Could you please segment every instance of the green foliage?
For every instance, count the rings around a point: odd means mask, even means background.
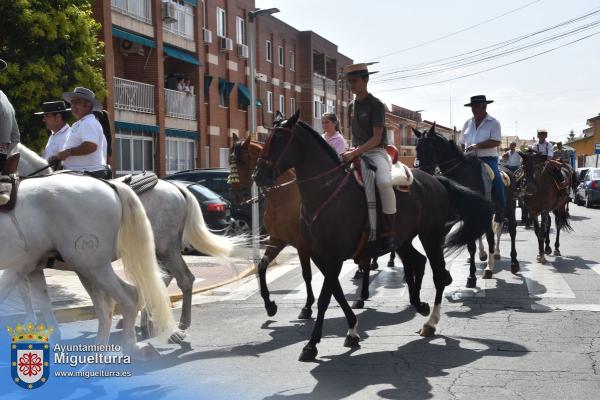
[[[107,95],[101,67],[103,62],[103,43],[96,38],[101,25],[92,18],[92,0],[0,0],[0,57],[8,62],[8,68],[0,73],[0,89],[4,91],[16,110],[22,142],[34,150],[39,150],[45,146],[48,134],[40,118],[32,114],[39,110],[43,101],[62,100],[62,93],[71,90],[77,86],[84,86],[93,90],[100,100]]]

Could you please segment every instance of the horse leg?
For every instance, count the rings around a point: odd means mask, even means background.
[[[61,340],[61,334],[58,322],[52,310],[52,306],[48,291],[47,285],[43,269],[36,269],[29,274],[28,278],[34,295],[39,305],[45,320],[47,326],[51,326],[54,328],[53,339],[59,341]]]
[[[394,259],[395,261],[395,252],[391,252],[390,255],[390,256],[387,267],[388,266],[390,268],[394,268],[395,266]]]
[[[475,254],[476,250],[476,242],[471,242],[467,244],[468,251],[470,255],[470,259],[469,264],[470,264],[469,273],[466,286],[468,288],[475,288],[477,279],[476,276],[476,265],[474,259]]]
[[[536,258],[536,262],[545,263],[544,246],[544,237],[543,226],[540,226],[540,222],[538,220],[537,216],[531,214],[530,218],[533,223],[534,227],[534,231],[536,235],[538,242],[538,254]],[[542,220],[543,223],[543,217]]]
[[[482,279],[491,279],[494,271],[495,263],[495,258],[494,254],[495,244],[494,233],[492,229],[488,229],[486,233],[486,238],[488,243],[488,247],[490,254],[490,256],[487,263],[482,276]],[[494,224],[497,222],[493,222]]]
[[[360,266],[363,271],[362,275],[362,279],[360,287],[361,294],[360,295],[360,299],[353,302],[352,308],[357,309],[361,309],[364,307],[364,303],[369,297],[370,270],[367,267],[369,262],[368,258],[364,260],[360,261]]]
[[[441,304],[445,287],[452,283],[452,277],[447,269],[443,252],[443,247],[444,235],[421,237],[421,241],[430,263],[433,273],[433,278],[436,291],[433,310],[428,320],[419,332],[421,336],[432,336],[435,332],[441,316]]]
[[[373,257],[372,261],[370,265],[370,270],[377,270],[379,266],[378,265],[378,257]],[[364,268],[363,271],[365,270]]]
[[[325,278],[317,303],[318,309],[318,313],[309,342],[304,347],[299,358],[299,361],[314,361],[318,353],[316,344],[320,342],[322,335],[322,330],[325,313],[329,305],[331,299],[332,293],[328,277],[329,274],[334,274],[339,275],[339,271],[341,270],[341,262],[333,269],[328,271],[322,263],[317,263],[321,271],[324,272]]]
[[[81,273],[77,272],[80,280],[83,286],[89,294],[96,312],[96,316],[98,320],[98,329],[95,343],[101,345],[107,345],[109,341],[112,317],[114,306],[114,300],[101,290],[87,277]]]
[[[409,291],[410,302],[421,315],[428,316],[430,312],[430,306],[425,302],[421,302],[420,297],[421,284],[427,259],[412,246],[412,238],[408,238],[401,246],[399,254],[403,264],[405,273],[405,279],[407,283]]]
[[[555,217],[556,235],[554,246],[554,256],[561,256],[560,247],[560,242],[559,238],[560,236],[559,221],[559,217],[558,213],[555,213]],[[567,205],[568,207],[568,202]]]
[[[510,254],[511,260],[511,272],[514,274],[518,273],[520,269],[519,263],[517,259],[517,254],[515,242],[516,242],[516,228],[517,224],[516,219],[516,206],[514,200],[509,207],[508,214],[509,221],[508,230],[510,235],[511,241],[511,250]]]
[[[268,316],[271,317],[275,315],[277,311],[277,306],[275,302],[270,300],[270,295],[266,279],[266,274],[267,268],[272,261],[273,261],[286,245],[284,242],[271,238],[266,246],[266,250],[258,265],[258,272],[261,296],[264,302]]]
[[[17,268],[5,269],[3,273],[0,276],[0,304],[2,304],[10,294],[16,285],[17,285],[24,279],[27,274],[27,270],[23,267],[21,268]]]
[[[481,262],[485,262],[487,260],[488,256],[488,254],[486,253],[482,237],[478,238],[479,258]]]
[[[334,297],[342,309],[346,317],[349,329],[348,329],[346,338],[344,344],[345,347],[354,348],[359,347],[359,343],[360,337],[357,330],[358,324],[357,318],[348,303],[344,295],[338,276],[332,276],[328,283],[331,287],[332,293]]]
[[[187,329],[191,323],[191,307],[193,286],[195,279],[195,277],[188,267],[179,251],[173,251],[167,258],[166,256],[168,270],[175,279],[179,288],[182,293],[182,306],[181,315],[178,327],[182,330]],[[165,286],[169,286],[169,282],[165,282]]]
[[[500,248],[500,242],[501,236],[503,232],[504,222],[504,216],[500,221],[496,222],[496,221],[493,222],[494,226],[495,239],[494,254],[494,259],[498,261],[501,257]]]
[[[30,323],[37,324],[37,317],[34,309],[33,302],[32,289],[31,291],[30,281],[28,276],[24,277],[18,284],[18,287],[20,294],[25,310],[25,320],[24,325]]]
[[[301,264],[302,274],[306,287],[307,295],[307,299],[304,307],[301,311],[298,317],[300,319],[310,319],[312,315],[312,310],[311,308],[315,300],[312,287],[312,274],[310,258],[310,254],[307,250],[301,249],[303,250],[298,250],[299,259]]]
[[[546,255],[551,255],[552,251],[550,244],[551,218],[549,212],[545,212],[542,217],[544,219],[545,225],[545,248],[544,250]]]

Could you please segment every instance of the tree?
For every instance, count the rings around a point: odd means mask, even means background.
[[[105,97],[106,91],[101,68],[103,60],[103,43],[96,38],[101,25],[92,18],[92,0],[12,0],[0,2],[0,13],[2,20],[0,27],[0,57],[8,63],[8,68],[0,74],[0,89],[4,91],[16,110],[18,123],[21,133],[21,142],[37,151],[44,147],[49,134],[38,116],[33,115],[45,101],[62,100],[62,93],[71,90],[77,86],[84,86],[92,89],[100,100]]]

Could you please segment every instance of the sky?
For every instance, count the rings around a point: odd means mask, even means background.
[[[463,106],[472,95],[483,94],[496,102],[488,106],[488,113],[500,121],[503,135],[517,135],[522,139],[532,139],[540,127],[548,130],[550,140],[564,140],[572,129],[578,136],[586,126],[587,119],[600,114],[600,0],[515,0],[493,1],[455,0],[449,1],[361,0],[255,0],[258,8],[278,7],[280,11],[276,17],[300,30],[312,30],[337,45],[340,52],[357,62],[380,61],[370,69],[381,71],[370,79],[369,90],[387,104],[395,104],[413,110],[421,110],[424,119],[460,129],[466,120],[472,116],[469,108]],[[484,62],[422,76],[405,76],[431,71],[422,68],[415,71],[416,66],[469,52],[535,32],[595,10],[599,13],[577,22],[518,43],[525,44],[598,21],[587,30],[503,57],[497,57]],[[561,45],[565,46],[533,58],[485,72],[480,71],[525,58]],[[572,44],[567,43],[594,33],[598,34]],[[474,73],[478,74],[442,83],[435,83]],[[412,67],[412,72],[397,72]],[[438,65],[435,70],[446,68]]]

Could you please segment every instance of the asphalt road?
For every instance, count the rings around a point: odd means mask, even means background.
[[[588,209],[571,205],[573,233],[562,235],[562,257],[548,256],[548,264],[535,263],[537,248],[533,232],[518,227],[517,246],[522,272],[515,276],[509,272],[508,235],[503,236],[501,247],[503,257],[497,264],[494,280],[478,280],[478,289],[466,291],[466,251],[446,260],[455,282],[446,291],[441,322],[435,336],[422,339],[417,333],[426,319],[410,309],[399,260],[392,270],[382,262],[371,283],[371,299],[364,310],[357,310],[362,346],[354,351],[342,346],[347,327],[341,310],[333,300],[328,312],[316,362],[302,363],[296,360],[310,333],[313,322],[296,320],[304,299],[303,284],[297,259],[291,256],[268,272],[272,297],[278,304],[279,310],[275,317],[267,318],[255,279],[251,277],[194,298],[193,319],[185,346],[156,344],[162,358],[132,365],[133,379],[93,378],[83,382],[63,381],[57,390],[61,398],[187,399],[429,399],[599,399],[600,389],[600,209]],[[66,343],[92,343],[95,334],[96,321],[82,321],[62,325]],[[348,299],[355,299],[354,265],[347,262],[342,272],[341,281]],[[428,267],[421,299],[432,303],[433,285]],[[27,398],[23,390],[12,384],[3,395],[10,399]],[[320,274],[315,272],[315,287],[320,288]],[[112,339],[118,341],[118,330]]]

